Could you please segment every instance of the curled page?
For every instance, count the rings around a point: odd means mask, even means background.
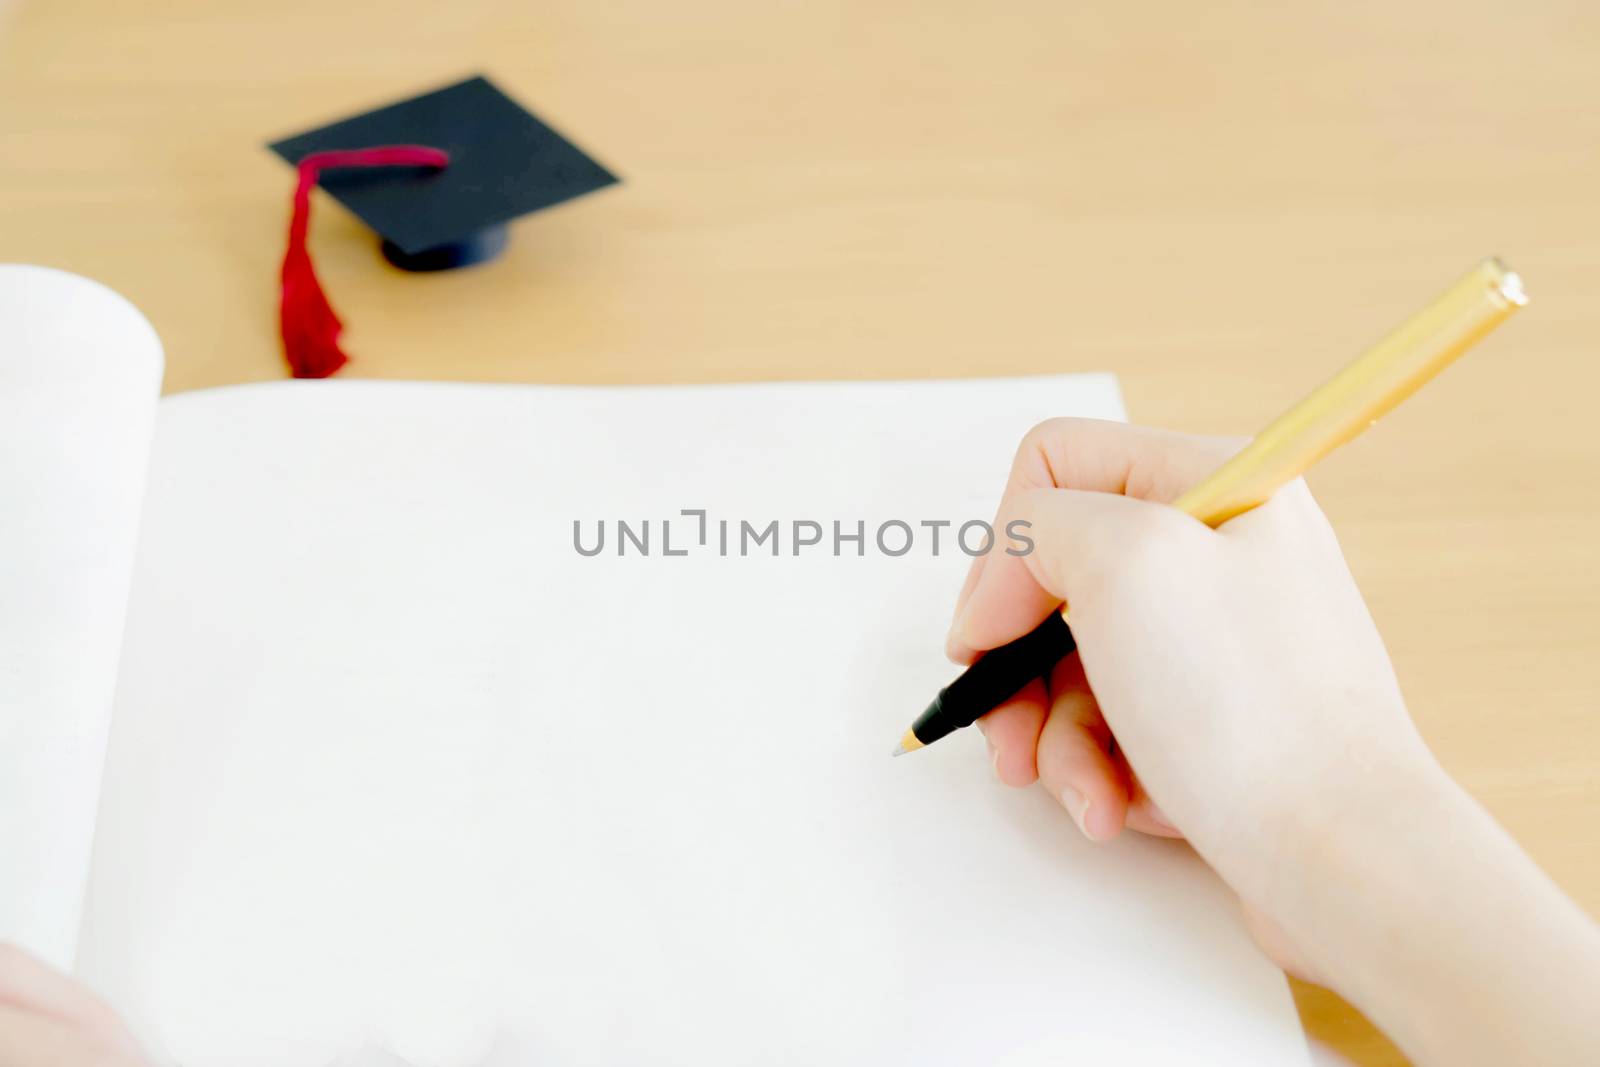
[[[71,965],[87,874],[153,420],[162,372],[161,346],[149,323],[124,299],[95,282],[56,270],[0,264],[0,939],[20,943],[59,967]]]

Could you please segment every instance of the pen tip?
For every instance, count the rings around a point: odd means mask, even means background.
[[[910,729],[902,736],[892,755],[897,757],[924,747],[923,743],[916,735],[914,729]]]

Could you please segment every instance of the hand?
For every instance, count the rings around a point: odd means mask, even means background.
[[[1166,504],[1218,467],[1241,443],[1082,420],[1059,420],[1036,427],[1020,447],[994,528],[1025,519],[1034,548],[1024,557],[994,551],[976,560],[959,600],[947,650],[960,663],[1025,634],[1065,602],[1079,650],[982,722],[1000,779],[1018,787],[1040,781],[1093,841],[1108,841],[1126,828],[1185,838],[1242,897],[1258,941],[1281,965],[1336,987],[1420,1061],[1447,1063],[1600,1063],[1600,1028],[1592,1024],[1592,991],[1600,986],[1600,931],[1439,767],[1409,719],[1388,657],[1326,520],[1301,481],[1282,488],[1269,502],[1212,530]]]
[[[1186,836],[1240,890],[1263,888],[1271,874],[1260,861],[1259,834],[1298,833],[1314,825],[1344,789],[1351,771],[1376,765],[1403,771],[1432,763],[1405,710],[1389,659],[1326,521],[1301,481],[1285,487],[1269,503],[1214,530],[1165,505],[1219,466],[1240,443],[1071,418],[1044,424],[1024,439],[1004,494],[996,527],[1026,519],[1036,548],[1024,557],[994,552],[977,559],[959,601],[948,652],[962,663],[1027,632],[1065,601],[1079,652],[982,722],[1001,780],[1019,787],[1040,779],[1092,840],[1107,841],[1127,826],[1150,833]]]
[[[1040,781],[1093,841],[1107,841],[1125,829],[1186,838],[1251,905],[1264,945],[1282,963],[1303,971],[1315,969],[1274,927],[1297,923],[1276,894],[1286,847],[1338,817],[1358,777],[1369,791],[1429,774],[1434,763],[1408,717],[1389,659],[1326,521],[1302,481],[1286,486],[1270,502],[1214,530],[1166,505],[1218,467],[1241,443],[1069,418],[1040,425],[1024,439],[1004,493],[996,529],[1018,518],[1030,523],[1035,548],[1025,557],[995,552],[977,559],[959,601],[948,652],[962,663],[1027,632],[1065,601],[1079,651],[982,722],[1000,779],[1017,787]]]
[[[0,1067],[145,1067],[146,1063],[132,1037],[108,1007],[76,983],[15,946],[0,943]]]

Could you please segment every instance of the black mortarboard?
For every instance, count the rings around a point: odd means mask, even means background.
[[[296,377],[326,377],[347,361],[337,342],[342,327],[317,280],[306,245],[311,186],[318,184],[381,235],[383,254],[398,267],[416,272],[447,269],[492,259],[505,247],[510,220],[616,183],[616,177],[499,90],[481,76],[273,143],[271,149],[297,168],[299,178],[282,272],[280,323],[287,358]]]
[[[505,246],[505,223],[522,215],[563,202],[616,183],[618,178],[479,75],[468,80],[272,143],[270,148],[292,165],[315,152],[389,145],[423,145],[445,150],[451,161],[441,170],[347,170],[321,174],[318,184],[382,236],[385,254],[395,265],[412,270],[434,270],[489,258]]]

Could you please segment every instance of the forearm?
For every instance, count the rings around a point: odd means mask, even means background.
[[[1353,797],[1337,827],[1306,839],[1316,855],[1300,868],[1308,879],[1298,889],[1311,904],[1297,933],[1328,982],[1365,1013],[1420,1064],[1600,1063],[1600,1017],[1593,997],[1600,988],[1600,928],[1559,890],[1477,803],[1437,768],[1432,768],[1368,792],[1351,782]]]

